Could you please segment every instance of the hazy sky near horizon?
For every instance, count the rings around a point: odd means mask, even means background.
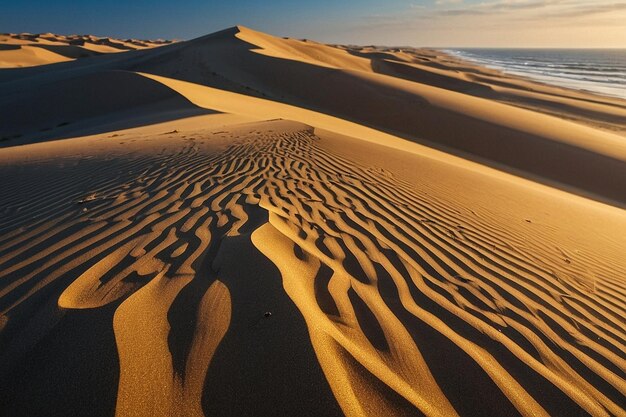
[[[117,37],[188,39],[239,24],[277,35],[318,40],[322,42],[414,46],[460,47],[467,46],[504,47],[601,47],[626,48],[626,0],[389,0],[385,1],[357,0],[262,1],[258,0],[205,1],[199,0],[147,0],[69,1],[18,0],[5,2],[0,9],[0,32],[51,32],[65,34],[75,33]]]

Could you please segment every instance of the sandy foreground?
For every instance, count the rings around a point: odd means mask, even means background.
[[[274,37],[239,26],[189,41],[167,44],[82,38],[82,47],[98,53],[68,57],[69,39],[51,34],[0,36],[0,63],[7,68],[0,70],[0,349],[0,415],[15,416],[582,416],[626,416],[626,110],[625,101],[540,84],[481,68],[431,50],[331,45]],[[122,54],[112,50],[111,42],[126,45]],[[46,55],[64,50],[66,61]],[[24,48],[36,49],[30,62]]]

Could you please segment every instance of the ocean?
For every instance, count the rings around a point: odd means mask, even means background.
[[[463,48],[459,49],[445,49],[444,51],[460,58],[509,73],[528,77],[549,84],[581,90],[585,90],[608,96],[618,97],[626,99],[626,49],[490,49]]]

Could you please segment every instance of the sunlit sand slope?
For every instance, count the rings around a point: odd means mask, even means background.
[[[435,159],[319,130],[301,123],[270,121],[199,130],[165,131],[158,135],[128,132],[3,150],[0,175],[21,180],[3,186],[0,252],[0,374],[2,378],[2,411],[11,415],[113,414],[122,415],[395,415],[602,416],[625,415],[624,257],[626,220],[619,210],[502,174],[454,166],[452,157]]]
[[[242,27],[235,27],[185,42],[118,54],[108,54],[74,62],[0,72],[0,82],[5,95],[25,97],[31,92],[36,96],[42,91],[113,70],[137,72],[204,87],[234,92],[306,109],[365,126],[464,157],[497,168],[611,203],[626,204],[626,144],[625,139],[626,101],[550,87],[461,64],[432,52],[415,50],[368,51],[275,37]],[[41,135],[28,135],[17,128],[0,147],[69,136],[71,127]],[[76,119],[70,111],[65,120]],[[75,135],[88,133],[77,129]]]

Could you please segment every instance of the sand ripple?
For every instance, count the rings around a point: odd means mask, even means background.
[[[526,241],[514,231],[498,229],[488,218],[424,193],[384,169],[363,165],[318,146],[319,138],[311,127],[285,122],[269,122],[251,133],[233,135],[232,143],[218,152],[206,152],[195,143],[211,136],[196,135],[177,151],[134,160],[125,169],[135,172],[128,181],[107,173],[91,184],[89,199],[58,181],[41,188],[31,183],[32,205],[13,212],[10,221],[0,221],[0,318],[1,363],[35,346],[66,312],[113,307],[112,322],[120,369],[115,408],[118,415],[173,415],[184,408],[186,415],[204,415],[203,395],[220,344],[230,330],[233,310],[241,308],[228,283],[222,280],[224,259],[237,259],[242,241],[251,242],[277,269],[259,268],[258,275],[281,275],[283,288],[303,316],[317,358],[337,402],[346,415],[426,415],[430,416],[481,415],[626,415],[623,408],[626,389],[624,281],[591,277],[586,268],[547,256],[536,256],[553,243],[547,240]],[[612,272],[602,259],[587,259],[598,270]],[[52,295],[54,303],[39,303]],[[61,203],[74,195],[74,204]]]

